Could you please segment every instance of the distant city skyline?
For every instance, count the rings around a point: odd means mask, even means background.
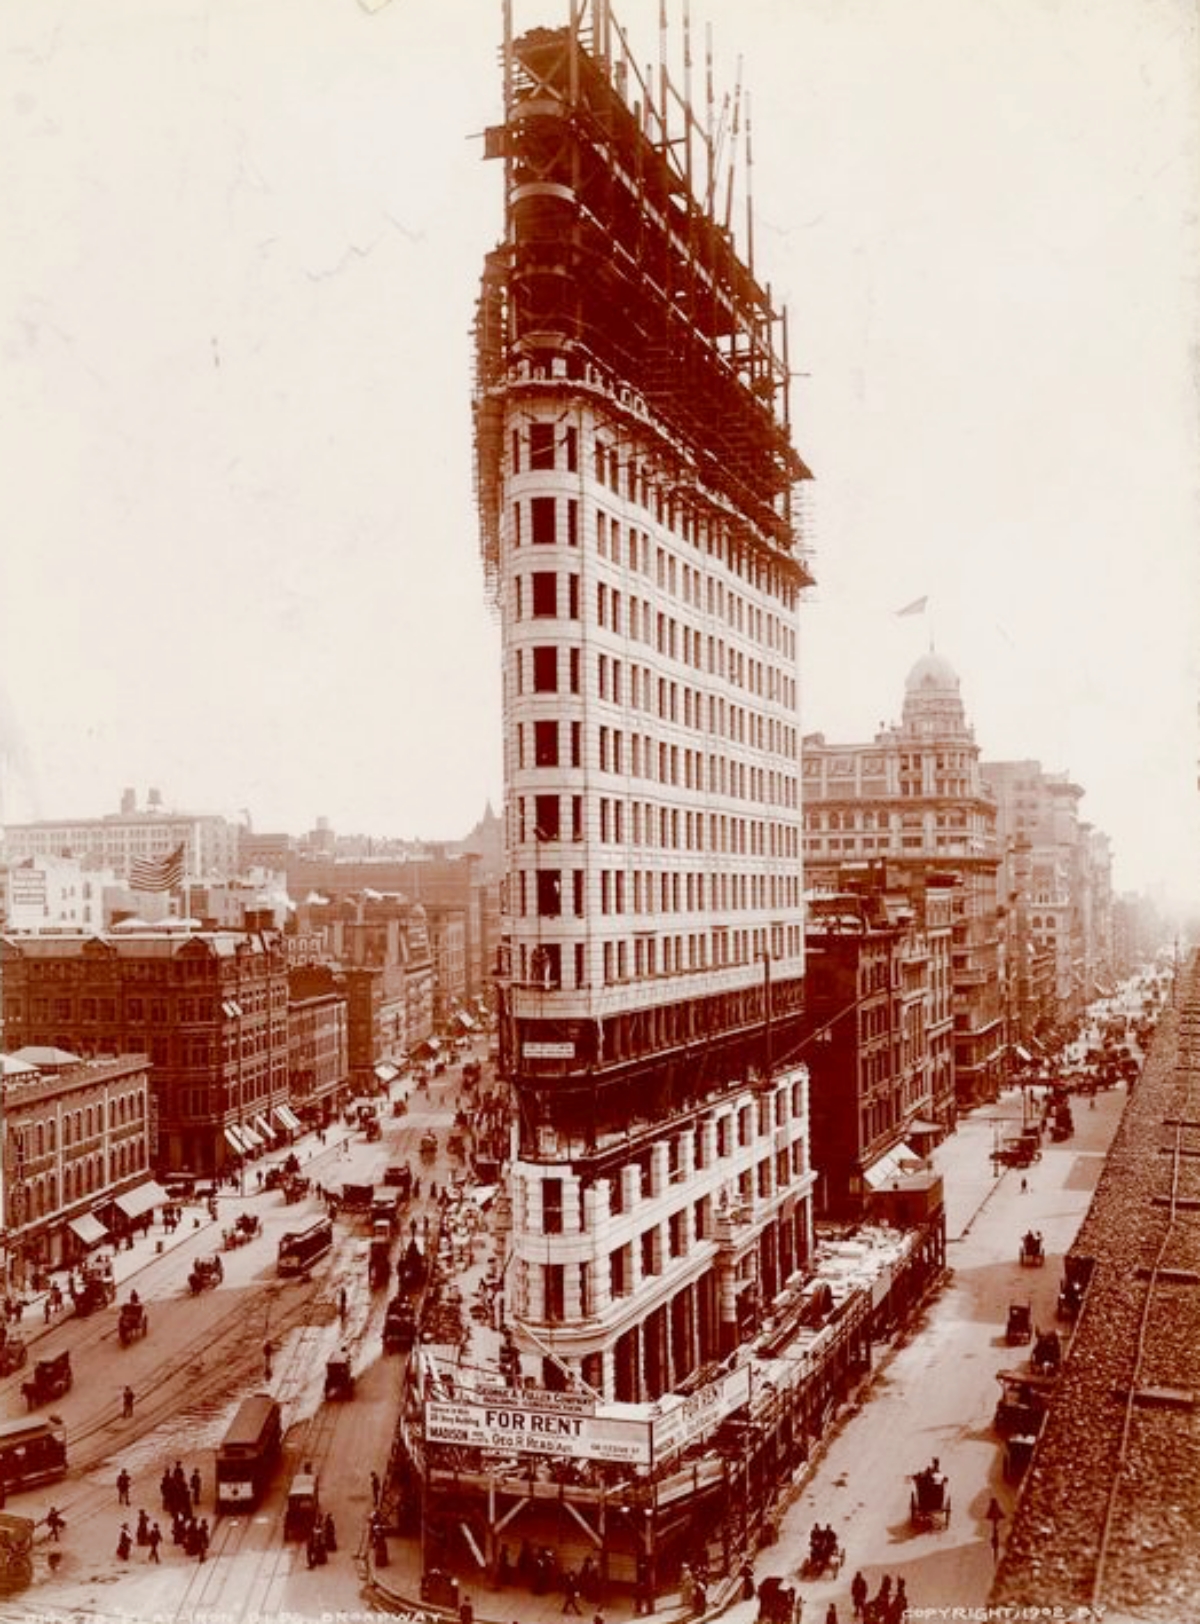
[[[328,5],[260,0],[225,14],[164,12],[144,0],[70,1],[52,18],[30,5],[0,16],[0,216],[10,248],[0,278],[0,470],[10,534],[0,559],[0,813],[10,821],[112,812],[125,786],[159,787],[167,807],[252,816],[255,827],[301,833],[324,814],[339,833],[457,840],[500,795],[499,643],[478,560],[470,444],[470,328],[483,258],[501,230],[501,181],[478,136],[499,115],[499,3]],[[754,269],[789,311],[795,444],[818,477],[808,499],[818,584],[799,616],[804,730],[852,742],[899,716],[906,673],[931,640],[954,668],[984,760],[1034,759],[1082,786],[1081,816],[1112,837],[1117,889],[1163,887],[1194,901],[1200,876],[1197,297],[1200,96],[1195,8],[1117,0],[1083,14],[1062,3],[998,13],[986,0],[921,0],[892,16],[860,0],[694,0],[692,97],[703,112],[705,25],[712,24],[718,111],[739,75],[753,112]],[[634,0],[615,8],[642,58],[657,62],[657,5]],[[566,22],[567,0],[521,1],[518,27]],[[682,7],[671,0],[671,71],[680,77]],[[739,163],[730,221],[744,241],[744,164]],[[924,595],[925,615],[896,616]]]

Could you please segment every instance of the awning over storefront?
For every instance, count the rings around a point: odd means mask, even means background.
[[[469,1031],[475,1030],[477,1023],[471,1016],[464,1011],[459,1011],[455,1012],[454,1021],[462,1030]]]
[[[919,1118],[913,1120],[906,1125],[906,1134],[912,1138],[925,1138],[941,1134],[944,1130],[938,1123]]]
[[[154,1180],[150,1180],[113,1198],[113,1203],[127,1219],[134,1219],[142,1216],[153,1209],[169,1202],[170,1198],[165,1189]]]
[[[278,1130],[270,1125],[261,1114],[257,1114],[254,1119],[255,1126],[266,1138],[268,1143],[272,1143],[277,1136]]]
[[[243,1142],[237,1130],[234,1126],[226,1124],[223,1131],[228,1144],[237,1155],[244,1155],[247,1147]]]
[[[299,1119],[292,1111],[287,1104],[275,1107],[275,1114],[287,1128],[293,1131],[302,1131],[303,1125]]]
[[[906,1144],[901,1144],[894,1148],[864,1173],[864,1181],[874,1190],[881,1190],[893,1181],[904,1176],[923,1160]]]
[[[255,1131],[247,1124],[242,1123],[237,1126],[240,1135],[251,1149],[263,1149],[263,1141]]]
[[[1034,1058],[1030,1051],[1021,1044],[1012,1045],[1013,1051],[1020,1061],[1025,1064],[1032,1064]]]
[[[379,1081],[386,1084],[395,1080],[400,1074],[400,1068],[389,1061],[381,1061],[375,1065],[374,1070],[375,1075]]]
[[[101,1222],[89,1213],[68,1220],[68,1226],[85,1247],[93,1247],[108,1238],[109,1232]]]
[[[414,1054],[424,1054],[435,1055],[439,1053],[442,1046],[440,1040],[435,1037],[429,1037],[417,1044],[414,1049]]]

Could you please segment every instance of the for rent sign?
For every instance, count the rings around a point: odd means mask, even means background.
[[[654,1455],[656,1463],[707,1436],[729,1415],[749,1402],[751,1395],[751,1367],[747,1363],[686,1396],[668,1395],[660,1403],[661,1412],[653,1422]]]
[[[425,1433],[427,1441],[476,1448],[568,1458],[601,1460],[648,1465],[650,1461],[650,1422],[605,1413],[606,1407],[598,1404],[590,1413],[573,1413],[533,1404],[480,1402],[474,1395],[460,1393],[454,1400],[429,1398],[425,1405]]]

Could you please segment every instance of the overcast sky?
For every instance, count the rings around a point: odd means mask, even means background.
[[[251,814],[256,827],[304,830],[322,813],[342,832],[459,838],[500,791],[498,632],[484,597],[472,487],[470,329],[482,258],[501,231],[501,169],[482,160],[479,133],[500,117],[500,0],[8,0],[0,10],[0,453],[0,730],[6,819],[112,811],[124,785],[160,787],[169,806]],[[789,308],[795,440],[817,477],[809,502],[819,584],[801,613],[804,728],[860,741],[900,714],[905,673],[931,639],[956,668],[984,758],[1033,757],[1086,789],[1081,814],[1113,836],[1118,885],[1199,888],[1200,602],[1197,373],[1200,134],[1196,0],[692,0],[693,98],[702,104],[705,23],[712,26],[719,98],[740,80],[752,100],[756,271]],[[627,0],[616,9],[643,60],[658,62],[657,0]],[[568,0],[521,0],[518,26],[565,20]],[[927,594],[930,616],[897,618],[896,609]],[[670,0],[677,68],[682,0]]]

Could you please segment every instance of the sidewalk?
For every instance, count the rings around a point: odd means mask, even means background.
[[[160,1259],[206,1230],[221,1232],[229,1223],[210,1217],[207,1198],[196,1198],[179,1203],[182,1209],[180,1222],[173,1231],[164,1230],[160,1213],[147,1231],[134,1236],[132,1245],[98,1247],[91,1255],[111,1257],[118,1302],[123,1299],[122,1287]],[[293,1142],[270,1151],[246,1171],[245,1188],[222,1187],[218,1198],[221,1203],[253,1201],[263,1193],[258,1186],[257,1174],[294,1153],[303,1165],[353,1139],[353,1131],[338,1121],[327,1130],[324,1144],[317,1139],[317,1130],[308,1130]],[[56,1279],[64,1295],[64,1307],[47,1321],[45,1309],[50,1287],[23,1295],[23,1316],[10,1327],[31,1350],[37,1342],[74,1313],[66,1286],[70,1271],[58,1269],[49,1274],[51,1285]]]

